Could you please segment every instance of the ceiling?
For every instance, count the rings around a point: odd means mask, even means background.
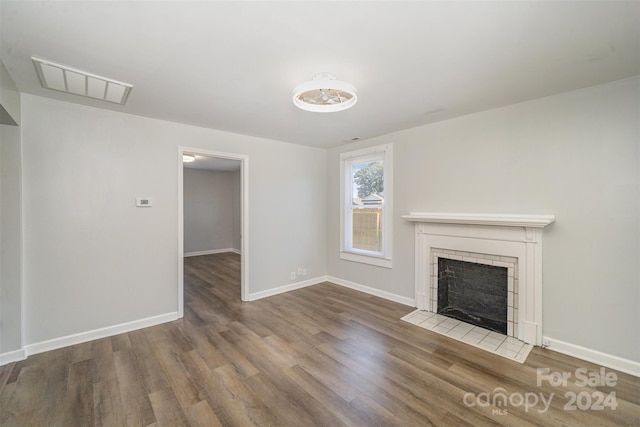
[[[449,118],[629,77],[640,73],[640,2],[551,2],[547,1],[473,2],[398,1],[372,2],[331,1],[231,2],[210,1],[188,2],[0,1],[1,34],[0,55],[20,92],[155,118],[317,147],[332,147],[357,138],[364,139]],[[134,85],[126,104],[121,106],[42,89],[30,59],[32,55]],[[312,113],[295,108],[291,100],[293,88],[320,71],[332,72],[358,89],[358,103],[351,110],[334,113]]]
[[[195,155],[195,160],[192,162],[184,162],[182,167],[189,169],[210,170],[228,172],[240,171],[241,165],[241,160],[236,160],[209,156]]]

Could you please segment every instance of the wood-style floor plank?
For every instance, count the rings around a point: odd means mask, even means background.
[[[614,371],[618,380],[615,386],[581,387],[570,379],[566,386],[536,385],[538,367],[553,371],[574,373],[579,367],[598,373],[600,366],[536,347],[525,364],[519,364],[399,320],[413,308],[328,283],[324,283],[248,303],[240,302],[240,256],[231,253],[185,258],[184,319],[33,356],[0,368],[0,427],[11,426],[401,426],[640,426],[640,378]],[[529,408],[509,403],[505,406],[492,405],[473,400],[473,405],[465,404],[465,396],[490,394],[503,389],[508,396],[542,395],[552,401],[545,412],[542,404]],[[616,393],[617,410],[567,410],[568,393],[590,395]]]

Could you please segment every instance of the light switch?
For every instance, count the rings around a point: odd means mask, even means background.
[[[151,198],[136,198],[136,206],[139,207],[150,207],[152,206],[152,202]]]

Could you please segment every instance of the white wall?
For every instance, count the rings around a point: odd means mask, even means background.
[[[239,250],[240,246],[234,246],[234,223],[239,223],[239,219],[234,221],[234,201],[239,200],[239,196],[234,195],[234,176],[240,172],[230,172],[184,168],[184,253],[207,251],[232,248]],[[239,209],[235,214],[240,215]]]
[[[328,274],[405,297],[414,297],[414,226],[399,217],[411,211],[544,214],[556,214],[556,222],[544,230],[543,275],[543,334],[550,338],[640,362],[640,334],[636,331],[640,321],[640,226],[639,79],[625,80],[549,97],[399,132],[328,152]],[[340,260],[338,256],[339,240],[339,152],[380,143],[394,143],[394,266],[392,270]]]
[[[0,60],[0,104],[4,109],[8,113],[15,123],[20,123],[20,94],[15,85],[11,77],[3,63]]]
[[[22,254],[21,183],[21,159],[20,128],[16,126],[0,125],[0,354],[21,349],[21,302]]]
[[[21,292],[22,270],[22,243],[21,170],[22,161],[21,148],[21,126],[0,125],[0,356],[22,349],[22,307]],[[20,125],[20,95],[3,65],[0,61],[0,104],[10,115]]]
[[[249,174],[250,292],[254,293],[289,284],[289,272],[302,264],[308,268],[310,278],[326,275],[326,218],[324,209],[326,190],[326,156],[323,150],[91,108],[23,94],[23,128],[24,266],[26,344],[177,311],[177,243],[178,145],[239,154],[249,155]],[[152,197],[152,208],[135,208],[136,196]]]

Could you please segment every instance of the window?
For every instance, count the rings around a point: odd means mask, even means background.
[[[392,214],[392,145],[385,145],[341,154],[341,243],[340,258],[342,259],[391,268]]]

